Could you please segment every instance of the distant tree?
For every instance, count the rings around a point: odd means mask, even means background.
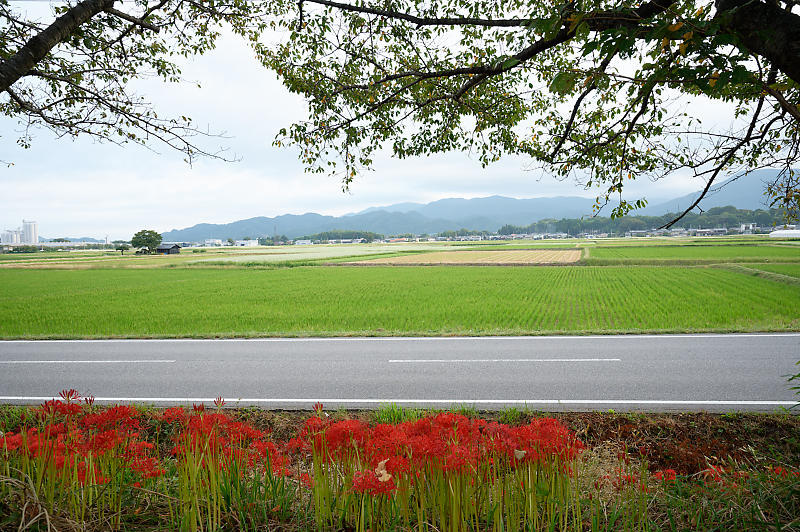
[[[72,242],[68,239],[63,237],[61,238],[55,238],[50,241],[55,242],[60,242],[58,243],[65,242]]]
[[[161,235],[155,231],[151,230],[141,230],[135,234],[131,240],[131,245],[136,248],[144,249],[148,253],[154,253],[162,240]]]
[[[234,245],[235,243],[234,239],[230,238],[229,239],[228,237],[227,242],[230,245]]]
[[[121,251],[121,255],[124,255],[124,251],[129,250],[131,246],[126,243],[119,243],[115,245],[115,250]]]
[[[38,247],[29,245],[25,245],[21,246],[15,246],[8,251],[14,253],[34,253],[39,251]]]
[[[679,213],[667,213],[661,216],[627,216],[615,219],[597,216],[581,219],[541,220],[526,226],[504,225],[497,232],[502,235],[536,233],[565,233],[576,235],[582,232],[624,233],[633,230],[647,230],[659,227],[675,217]],[[781,223],[784,215],[777,209],[763,210],[745,210],[727,206],[713,208],[703,213],[690,213],[684,216],[681,223],[686,227],[701,228],[712,228],[725,227],[737,229],[740,224],[756,223],[763,230]]]

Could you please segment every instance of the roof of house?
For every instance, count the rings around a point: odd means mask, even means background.
[[[159,250],[167,250],[172,249],[176,247],[180,248],[181,246],[178,244],[159,244],[157,248]]]

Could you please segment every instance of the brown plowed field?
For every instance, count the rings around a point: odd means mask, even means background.
[[[568,250],[513,250],[491,251],[452,251],[436,252],[383,258],[361,261],[353,264],[411,265],[525,265],[548,264],[564,264],[577,262],[581,257],[581,249],[570,249]]]

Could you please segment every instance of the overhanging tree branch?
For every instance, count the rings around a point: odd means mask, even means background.
[[[752,140],[753,133],[760,117],[765,100],[763,93],[759,99],[746,133],[744,137],[734,146],[730,148],[719,164],[714,169],[704,188],[692,204],[678,216],[660,227],[658,229],[665,229],[669,228],[699,205],[700,201],[706,196],[712,185],[722,170],[726,167],[736,154],[739,149]],[[767,84],[774,83],[777,72],[773,67],[768,76]]]
[[[160,28],[142,19],[133,16],[118,10],[112,7],[109,8],[105,9],[105,13],[106,12],[131,23],[135,25],[151,31],[158,32]]]
[[[27,42],[19,51],[10,57],[0,62],[0,94],[6,90],[29,71],[51,51],[54,47],[65,39],[83,24],[99,13],[111,8],[115,0],[83,0],[58,18],[44,30],[31,38]]]

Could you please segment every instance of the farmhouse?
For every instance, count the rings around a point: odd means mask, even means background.
[[[157,253],[164,254],[179,254],[181,249],[180,245],[173,243],[161,243],[157,248]]]

